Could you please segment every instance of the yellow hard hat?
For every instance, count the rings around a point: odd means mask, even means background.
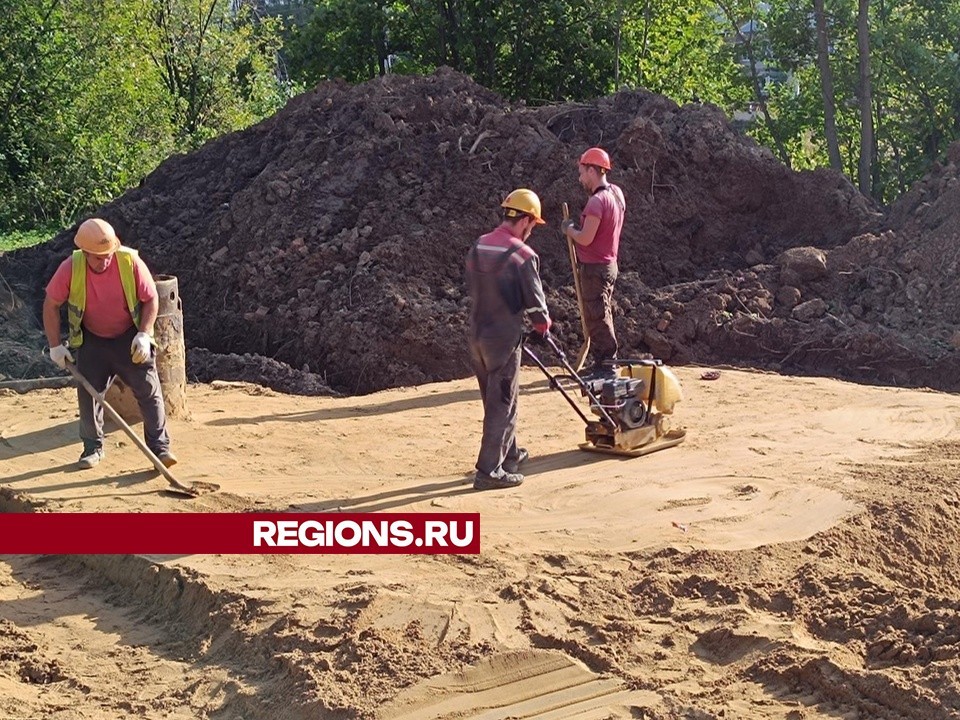
[[[111,224],[99,218],[92,218],[83,222],[79,227],[75,236],[75,244],[77,248],[93,255],[109,255],[115,252],[120,246],[120,242]]]
[[[535,219],[537,224],[545,224],[546,221],[541,217],[541,203],[539,197],[531,190],[525,188],[522,188],[511,191],[501,204],[501,207],[506,208],[508,217],[515,217],[509,211],[511,210],[531,216]]]

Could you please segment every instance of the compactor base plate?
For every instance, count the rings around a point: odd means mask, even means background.
[[[614,447],[598,446],[588,442],[580,443],[579,448],[584,451],[632,457],[638,457],[650,454],[654,452],[676,446],[683,442],[686,436],[686,429],[674,429],[657,439],[651,442],[636,448]]]

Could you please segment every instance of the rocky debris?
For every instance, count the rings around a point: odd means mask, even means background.
[[[256,355],[218,354],[202,348],[192,348],[187,352],[188,380],[195,382],[211,382],[215,380],[222,380],[255,383],[284,393],[311,396],[339,395],[327,385],[323,377],[307,370],[297,370],[282,362]]]
[[[785,251],[776,259],[781,271],[780,281],[786,286],[799,285],[806,281],[816,280],[823,277],[827,274],[826,255],[822,250],[814,247],[797,247]]]
[[[777,290],[776,299],[779,304],[789,309],[791,309],[798,305],[802,297],[799,289],[789,285],[783,285]]]
[[[815,298],[798,305],[793,308],[791,312],[791,317],[801,322],[809,322],[816,319],[822,318],[827,312],[829,308],[828,304],[821,298]]]
[[[29,306],[10,286],[6,279],[0,271],[0,381],[39,377],[60,373],[43,353],[46,343],[41,327],[39,317],[34,315]],[[0,262],[4,259],[0,254]]]
[[[498,223],[498,202],[513,187],[530,186],[541,195],[548,224],[533,235],[558,336],[571,349],[582,342],[566,248],[557,229],[562,201],[576,214],[586,198],[576,178],[576,159],[585,147],[602,143],[615,159],[612,180],[624,188],[628,204],[616,301],[616,322],[624,356],[651,352],[672,362],[731,363],[952,389],[957,373],[952,318],[960,293],[957,277],[960,180],[953,154],[884,215],[833,171],[793,172],[756,144],[738,135],[715,106],[681,105],[647,91],[626,91],[592,102],[531,108],[508,103],[464,76],[444,69],[428,77],[391,76],[356,86],[328,82],[294,99],[275,116],[247,130],[212,141],[193,154],[170,158],[139,185],[97,212],[114,223],[126,243],[138,248],[153,270],[179,277],[188,346],[220,354],[259,355],[317,374],[338,391],[355,393],[469,375],[463,337],[468,301],[464,294],[462,260],[472,240]],[[72,233],[67,229],[46,245],[0,257],[0,271],[37,310],[44,281],[70,248]]]
[[[742,336],[727,359],[784,370],[832,374],[863,381],[926,386],[948,390],[960,388],[960,358],[957,354],[956,308],[960,305],[960,281],[956,278],[960,263],[960,167],[956,162],[960,145],[953,145],[946,164],[938,166],[892,207],[885,221],[874,231],[856,234],[844,244],[824,249],[797,247],[784,252],[776,260],[780,273],[735,271],[727,278],[735,287],[727,292],[742,298],[756,291],[757,281],[777,299],[773,318],[754,315],[750,319],[714,317],[718,324],[726,323],[742,333],[747,325],[763,342]],[[767,350],[767,356],[757,364],[757,345]],[[794,323],[804,323],[807,329],[798,329]]]

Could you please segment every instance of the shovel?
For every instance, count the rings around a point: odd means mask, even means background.
[[[584,341],[578,353],[574,368],[578,372],[583,368],[585,360],[590,350],[590,338],[585,318],[584,305],[579,272],[579,268],[574,241],[567,236],[568,249],[574,278],[574,286],[580,315]],[[565,201],[562,205],[563,220],[569,219],[569,208]]]
[[[193,482],[189,485],[185,485],[177,480],[168,469],[123,419],[119,414],[77,369],[74,364],[67,362],[66,367],[69,372],[104,409],[112,420],[117,423],[137,446],[152,463],[158,472],[164,476],[170,485],[169,491],[176,494],[191,497],[195,497],[220,490],[220,486],[214,483],[200,482]]]

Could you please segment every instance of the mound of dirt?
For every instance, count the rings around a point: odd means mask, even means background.
[[[659,316],[647,317],[645,334],[653,336],[664,356],[680,348],[686,358],[716,357],[780,370],[831,374],[864,381],[906,385],[923,385],[946,390],[960,389],[960,337],[954,320],[960,295],[957,273],[960,253],[960,143],[951,147],[946,165],[939,165],[895,204],[878,230],[858,234],[839,247],[793,247],[772,258],[774,262],[716,276],[709,282],[689,283],[661,290],[652,305],[659,308],[661,335],[650,329]],[[706,328],[697,328],[693,348],[687,344],[693,321],[705,323]]]
[[[191,348],[187,354],[187,364],[190,369],[188,379],[193,382],[211,382],[215,380],[238,381],[258,384],[289,394],[315,396],[336,395],[337,393],[330,388],[323,377],[307,371],[298,371],[284,363],[258,355],[217,354],[203,348]]]
[[[888,221],[840,175],[827,170],[794,173],[757,144],[738,135],[718,108],[697,104],[681,106],[647,91],[625,91],[592,103],[529,108],[508,103],[464,76],[445,69],[425,78],[391,76],[356,86],[328,82],[294,99],[278,114],[247,130],[215,140],[191,155],[170,158],[134,189],[97,211],[115,225],[127,245],[138,248],[153,270],[179,277],[188,345],[220,353],[259,354],[318,375],[336,389],[350,394],[469,375],[463,335],[467,309],[461,262],[471,242],[498,222],[498,203],[511,188],[529,185],[541,195],[549,225],[535,233],[531,242],[541,255],[548,300],[561,340],[573,349],[581,340],[566,247],[557,229],[562,201],[576,213],[586,198],[576,179],[576,158],[587,145],[603,144],[614,157],[613,180],[624,188],[628,203],[617,295],[617,324],[624,356],[648,351],[672,362],[731,362],[892,382],[953,387],[955,358],[943,316],[925,314],[930,294],[943,290],[923,275],[942,260],[926,230],[940,227],[941,251],[950,246],[949,199],[957,166],[949,165],[903,199]],[[38,308],[44,282],[71,246],[72,228],[45,245],[0,257],[0,270],[21,297]],[[903,243],[913,243],[930,261],[904,260]],[[0,373],[18,376],[17,368],[3,363]]]
[[[35,317],[28,304],[4,281],[4,277],[0,273],[0,380],[42,377],[56,370],[49,361],[44,359],[41,349],[46,346],[39,319]],[[0,263],[7,259],[0,254]]]

